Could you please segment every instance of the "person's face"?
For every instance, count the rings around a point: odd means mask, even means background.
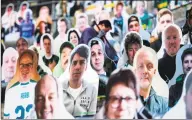
[[[22,11],[26,10],[27,6],[26,5],[22,5]]]
[[[158,25],[159,29],[159,32],[162,32],[166,26],[167,26],[173,22],[170,14],[165,14],[162,16],[161,17],[159,20],[159,27]]]
[[[68,64],[68,60],[71,52],[73,50],[71,48],[67,47],[66,47],[62,50],[61,57],[61,63],[63,70],[65,70]]]
[[[156,70],[153,60],[154,62],[154,60],[151,53],[147,52],[146,53],[142,52],[143,53],[140,53],[138,57],[140,59],[137,59],[136,72],[136,74],[140,82],[139,81],[140,85],[140,88],[145,89],[149,88],[151,85],[153,76],[155,75]]]
[[[183,62],[183,68],[184,74],[186,74],[191,70],[192,66],[192,54],[189,54],[185,56]]]
[[[12,7],[10,5],[7,10],[9,12],[13,11],[12,10]]]
[[[24,54],[21,58],[19,64],[20,69],[21,79],[24,81],[28,81],[31,77],[33,67],[33,63],[32,58],[29,54]]]
[[[99,25],[100,29],[105,31],[106,34],[110,29],[111,31],[111,28],[107,27],[105,27],[104,23],[103,25]]]
[[[46,53],[51,53],[51,41],[49,39],[45,39],[43,40],[44,46]]]
[[[79,18],[78,21],[78,28],[80,32],[83,32],[86,28],[86,22],[87,24],[86,18]]]
[[[66,28],[66,23],[63,21],[62,20],[58,26],[58,31],[61,35],[61,33],[65,34],[66,30],[67,26]]]
[[[190,87],[186,94],[186,96],[184,96],[184,99],[186,106],[187,119],[192,119],[192,101],[191,103],[192,99],[192,85],[190,85]]]
[[[84,72],[87,68],[87,63],[86,59],[82,57],[78,54],[75,54],[73,58],[72,62],[70,66],[70,79],[76,81],[81,80],[82,77]]]
[[[91,51],[91,61],[93,66],[96,71],[99,71],[103,69],[104,63],[104,56],[103,51],[100,45],[98,44],[96,44],[92,46]]]
[[[73,31],[70,35],[70,42],[75,46],[77,46],[79,44],[77,34],[74,32]]]
[[[110,96],[109,102],[107,106],[107,113],[106,113],[108,118],[111,119],[133,119],[136,112],[137,103],[136,102],[136,96],[134,92],[131,88],[129,88],[123,84],[121,83],[119,83],[112,87],[111,91],[109,96]],[[121,99],[124,98],[126,99]]]
[[[3,69],[5,78],[10,80],[12,77],[13,79],[13,77],[15,73],[17,60],[16,55],[15,55],[11,53],[8,53],[10,54],[4,57],[6,58],[3,58]]]
[[[127,54],[129,62],[129,64],[133,65],[131,64],[133,64],[133,60],[136,53],[140,47],[140,45],[135,43],[134,44],[128,45]]]
[[[121,15],[123,8],[121,5],[118,5],[116,9],[117,14],[120,15]]]
[[[138,1],[137,8],[136,7],[137,12],[141,14],[144,13],[145,6],[143,2],[144,1]]]
[[[131,31],[139,32],[140,26],[139,27],[139,22],[137,21],[133,21],[129,23],[131,24],[128,25],[128,30]]]
[[[23,51],[28,49],[28,46],[26,42],[22,40],[19,40],[16,46],[16,50],[17,50],[20,55]]]
[[[178,30],[175,28],[171,27],[167,29],[165,33],[165,48],[168,55],[172,56],[176,55],[180,47],[180,41],[181,41]]]
[[[54,80],[51,80],[48,76],[47,79],[40,83],[39,86],[37,93],[36,91],[35,100],[35,108],[38,119],[55,119],[55,114],[56,114],[55,110],[57,109],[58,96],[57,95],[57,89]]]

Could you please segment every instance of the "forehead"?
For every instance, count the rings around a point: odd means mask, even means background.
[[[137,21],[134,21],[130,22],[129,26],[139,24],[139,22]]]
[[[20,63],[24,63],[30,61],[32,61],[32,56],[31,55],[26,53],[26,54],[23,55],[20,60]]]
[[[171,20],[171,15],[168,13],[163,14],[160,18],[160,21],[167,19]]]
[[[128,96],[126,95],[133,96],[134,95],[135,96],[133,89],[126,86],[126,85],[122,83],[118,83],[116,84],[112,87],[112,88],[110,92],[110,95],[121,94],[121,95],[125,95]],[[124,92],[125,90],[129,92]]]
[[[56,82],[53,80],[53,78],[47,76],[40,80],[39,84],[38,82],[39,86],[38,84],[38,89],[40,92],[44,91],[51,92],[51,91],[55,93],[57,92]]]
[[[86,60],[83,56],[82,58],[78,53],[76,53],[73,58],[72,61],[73,61]]]
[[[51,42],[50,39],[46,38],[42,40],[44,41],[42,42],[47,42],[45,43]]]
[[[184,60],[187,59],[188,59],[192,60],[192,53],[185,55]]]
[[[128,44],[128,48],[129,48],[138,47],[136,48],[140,47],[140,44],[136,43],[130,43],[132,44]]]
[[[17,41],[17,44],[26,43],[28,42],[24,41],[26,40],[20,39]]]
[[[154,58],[151,52],[147,51],[143,51],[139,53],[141,54],[138,55],[137,63],[139,63],[150,62],[154,64]],[[138,59],[141,58],[143,59]]]
[[[168,28],[167,28],[165,32],[166,37],[167,36],[175,34],[174,35],[176,34],[177,35],[179,35],[179,33],[178,29],[172,26]]]
[[[72,34],[73,36],[77,34],[73,31],[73,32],[70,33],[70,37]]]
[[[101,50],[102,49],[100,45],[98,44],[96,44],[91,47],[91,51],[99,50],[100,49]]]
[[[71,51],[72,49],[68,47],[64,47],[62,50],[62,52]]]

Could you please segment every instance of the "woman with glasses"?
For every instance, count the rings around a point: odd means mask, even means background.
[[[139,90],[138,90],[136,78],[132,71],[128,69],[120,69],[119,71],[112,74],[109,79],[108,82],[106,89],[106,95],[104,109],[105,109],[103,113],[104,113],[103,118],[108,119],[129,119],[138,118],[135,116],[137,112],[136,113],[137,106],[138,94]],[[102,116],[96,115],[96,118],[100,118]]]

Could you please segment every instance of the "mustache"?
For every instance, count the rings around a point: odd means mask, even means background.
[[[191,67],[189,67],[188,66],[187,71],[190,71],[191,69]]]

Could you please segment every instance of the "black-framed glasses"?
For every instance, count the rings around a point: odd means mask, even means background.
[[[19,65],[20,69],[27,68],[32,68],[32,65],[34,64],[30,63],[24,64],[22,63]]]
[[[113,108],[117,108],[119,106],[123,99],[126,103],[134,102],[132,101],[136,100],[136,97],[132,97],[128,96],[127,97],[115,96],[110,96],[109,99],[111,103],[111,105]]]

